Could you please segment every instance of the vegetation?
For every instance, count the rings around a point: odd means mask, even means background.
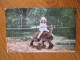
[[[36,32],[37,28],[38,27],[40,22],[39,22],[42,16],[43,17],[44,15],[44,18],[45,16],[48,22],[47,23],[48,27],[52,24],[54,27],[55,25],[53,32],[54,35],[62,36],[70,38],[75,38],[76,32],[76,8],[71,9],[73,8],[13,8],[11,9],[7,9],[5,10],[6,22],[6,34],[8,37],[13,36],[17,36],[15,37],[19,36],[30,35],[31,36]],[[11,29],[12,28],[14,29]],[[27,29],[24,29],[25,28]]]

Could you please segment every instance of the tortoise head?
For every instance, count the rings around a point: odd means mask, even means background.
[[[54,30],[53,29],[53,25],[50,26],[50,31]]]

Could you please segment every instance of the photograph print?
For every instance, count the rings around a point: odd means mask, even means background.
[[[24,53],[36,53],[34,52],[40,53],[38,52],[45,53],[43,52],[49,53],[49,52],[51,53],[60,52],[58,53],[62,52],[60,53],[69,52],[75,52],[75,48],[76,34],[76,8],[5,8],[5,12],[6,28],[6,41],[7,53],[15,53],[19,52]]]

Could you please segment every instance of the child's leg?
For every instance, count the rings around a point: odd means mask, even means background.
[[[44,28],[44,31],[50,32],[49,31],[47,28]]]
[[[37,38],[40,38],[40,36],[43,32],[43,30],[41,30]]]
[[[49,32],[49,30],[46,31]]]

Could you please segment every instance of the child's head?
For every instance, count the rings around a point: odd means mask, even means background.
[[[47,21],[45,17],[42,17],[40,21],[42,23],[46,23]]]

